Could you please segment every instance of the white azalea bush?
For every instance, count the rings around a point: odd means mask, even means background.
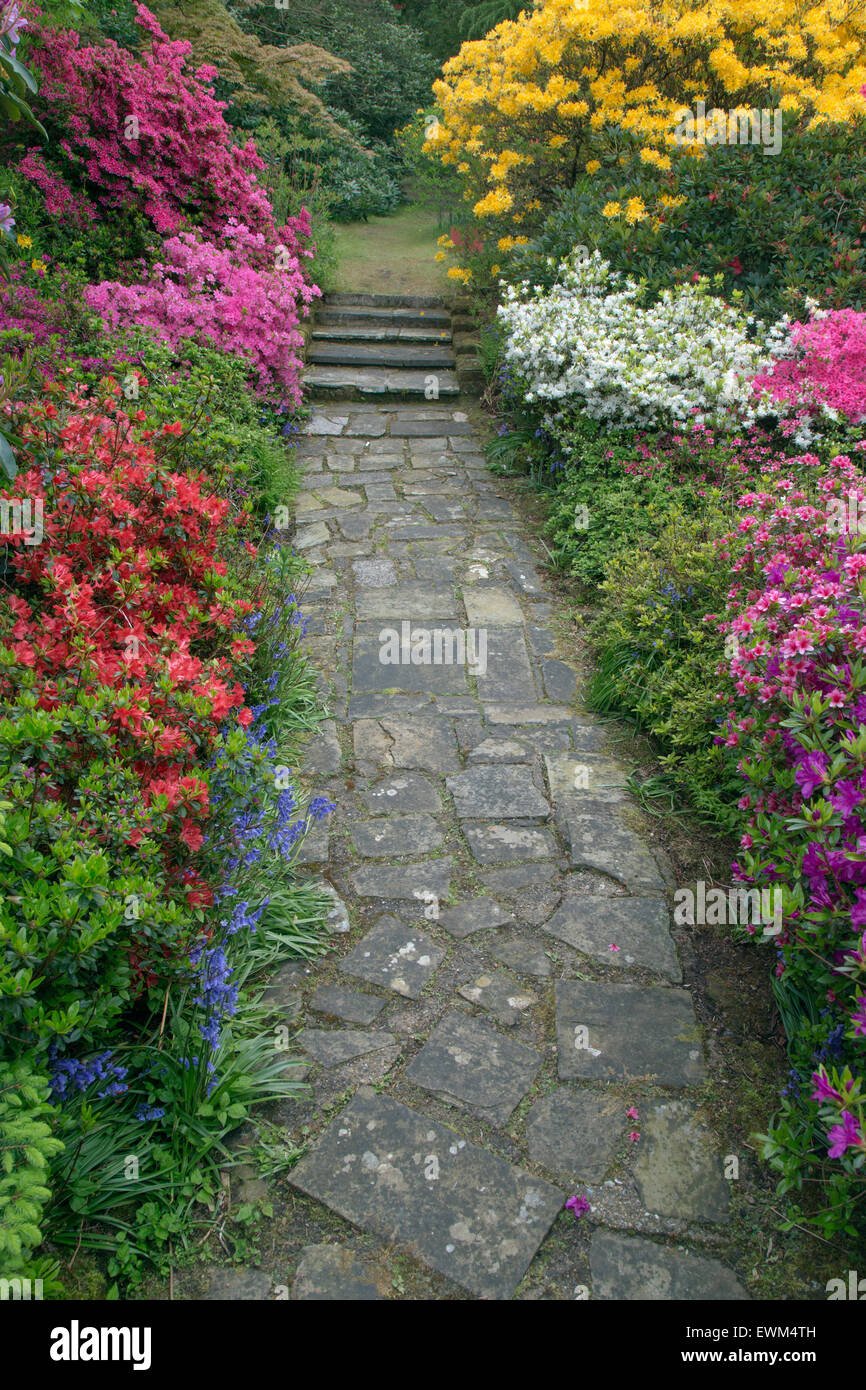
[[[644,306],[645,288],[616,271],[596,251],[589,257],[562,262],[558,280],[550,290],[524,282],[506,289],[498,314],[506,333],[505,362],[526,403],[551,406],[543,423],[552,431],[577,410],[607,426],[648,428],[689,423],[734,428],[752,396],[749,384],[765,357],[763,324],[708,293],[708,282],[665,290],[655,304]]]

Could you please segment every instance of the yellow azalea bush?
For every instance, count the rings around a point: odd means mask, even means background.
[[[782,120],[810,130],[827,122],[846,122],[863,111],[861,88],[866,82],[866,5],[835,0],[664,0],[543,0],[516,20],[502,23],[481,40],[465,43],[434,86],[441,117],[429,125],[424,150],[460,172],[467,207],[500,250],[513,223],[540,221],[534,214],[550,207],[556,192],[601,169],[598,155],[627,169],[634,163],[659,172],[659,193],[668,198],[677,191],[670,172],[677,160],[703,155],[703,146],[683,144],[676,131],[685,114],[704,101],[707,111],[779,110]],[[664,204],[648,208],[642,198],[624,196],[621,203],[608,202],[604,217],[621,217],[631,226],[662,213]]]

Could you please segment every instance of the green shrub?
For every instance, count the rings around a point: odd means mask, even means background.
[[[716,670],[723,656],[723,640],[704,620],[705,614],[723,607],[730,577],[719,564],[714,538],[729,531],[729,513],[713,498],[698,517],[671,509],[657,536],[620,548],[608,558],[599,611],[592,632],[599,663],[589,689],[589,701],[596,710],[623,712],[657,743],[660,763],[678,785],[686,789],[694,807],[730,831],[738,827],[742,816],[734,809],[743,785],[724,749],[712,741],[721,723]]]
[[[35,1071],[27,1060],[20,1059],[10,1062],[0,1061],[0,1279],[27,1277],[32,1270],[32,1252],[41,1244],[43,1215],[51,1194],[48,1178],[49,1163],[63,1151],[63,1143],[52,1134],[54,1112],[47,1100],[48,1084],[46,1077]]]
[[[825,126],[809,132],[786,128],[780,152],[768,158],[759,146],[708,146],[704,159],[676,157],[669,175],[640,162],[636,147],[620,134],[601,155],[602,167],[593,175],[581,174],[528,246],[515,252],[508,277],[549,284],[554,271],[546,263],[551,255],[558,263],[578,244],[599,252],[617,269],[647,283],[653,293],[698,276],[723,276],[718,292],[729,301],[734,290],[741,291],[747,309],[769,319],[785,313],[802,318],[807,295],[826,308],[863,308],[866,303],[866,249],[862,244],[866,198],[866,146],[863,121],[853,125]],[[606,218],[601,211],[610,202],[626,203],[633,196],[641,197],[650,215],[631,226],[622,216]],[[660,208],[661,197],[682,199],[680,206]]]

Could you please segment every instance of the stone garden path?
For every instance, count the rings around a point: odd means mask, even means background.
[[[624,785],[627,771],[605,752],[605,730],[576,704],[576,674],[557,654],[550,601],[521,521],[483,461],[483,417],[453,372],[448,314],[433,302],[337,295],[320,310],[307,381],[316,405],[301,452],[306,470],[297,510],[297,546],[315,567],[304,607],[311,616],[310,641],[332,715],[308,747],[310,785],[338,806],[303,846],[308,867],[334,887],[333,952],[311,966],[286,965],[269,988],[270,1002],[299,1028],[295,1045],[307,1054],[313,1100],[285,1118],[286,1133],[309,1146],[287,1180],[329,1233],[304,1249],[290,1277],[294,1298],[746,1298],[724,1255],[730,1193],[722,1172],[725,1149],[708,1131],[695,1104],[706,1073],[702,1037],[669,928],[670,869],[653,851]],[[487,660],[412,664],[421,629],[474,632]],[[380,660],[388,629],[407,641],[403,663]],[[577,1192],[592,1208],[579,1222],[563,1202]]]

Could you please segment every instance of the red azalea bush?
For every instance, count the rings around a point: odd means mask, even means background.
[[[729,745],[741,753],[740,769],[748,788],[740,804],[749,819],[736,872],[743,881],[760,886],[776,885],[784,893],[784,926],[778,938],[777,993],[788,1031],[793,1068],[782,1115],[767,1140],[766,1152],[790,1186],[800,1185],[806,1169],[823,1160],[822,1146],[839,1167],[830,1178],[827,1230],[848,1228],[857,1198],[853,1180],[866,1162],[866,714],[866,488],[861,470],[845,455],[826,463],[810,454],[778,464],[759,489],[740,497],[737,533],[721,544],[718,557],[734,571],[726,617],[720,622],[730,650]]]
[[[205,491],[202,478],[173,472],[160,462],[154,439],[119,407],[120,388],[109,379],[99,400],[61,387],[12,413],[23,444],[20,475],[0,493],[7,543],[7,593],[0,609],[0,780],[7,893],[0,909],[0,1026],[7,1037],[22,1031],[31,1042],[96,1036],[137,990],[179,963],[195,935],[195,909],[212,898],[195,865],[210,812],[209,771],[227,717],[249,723],[236,668],[255,648],[237,626],[252,604],[226,596],[227,568],[219,551],[233,527],[228,502]],[[8,531],[21,502],[24,525]]]

